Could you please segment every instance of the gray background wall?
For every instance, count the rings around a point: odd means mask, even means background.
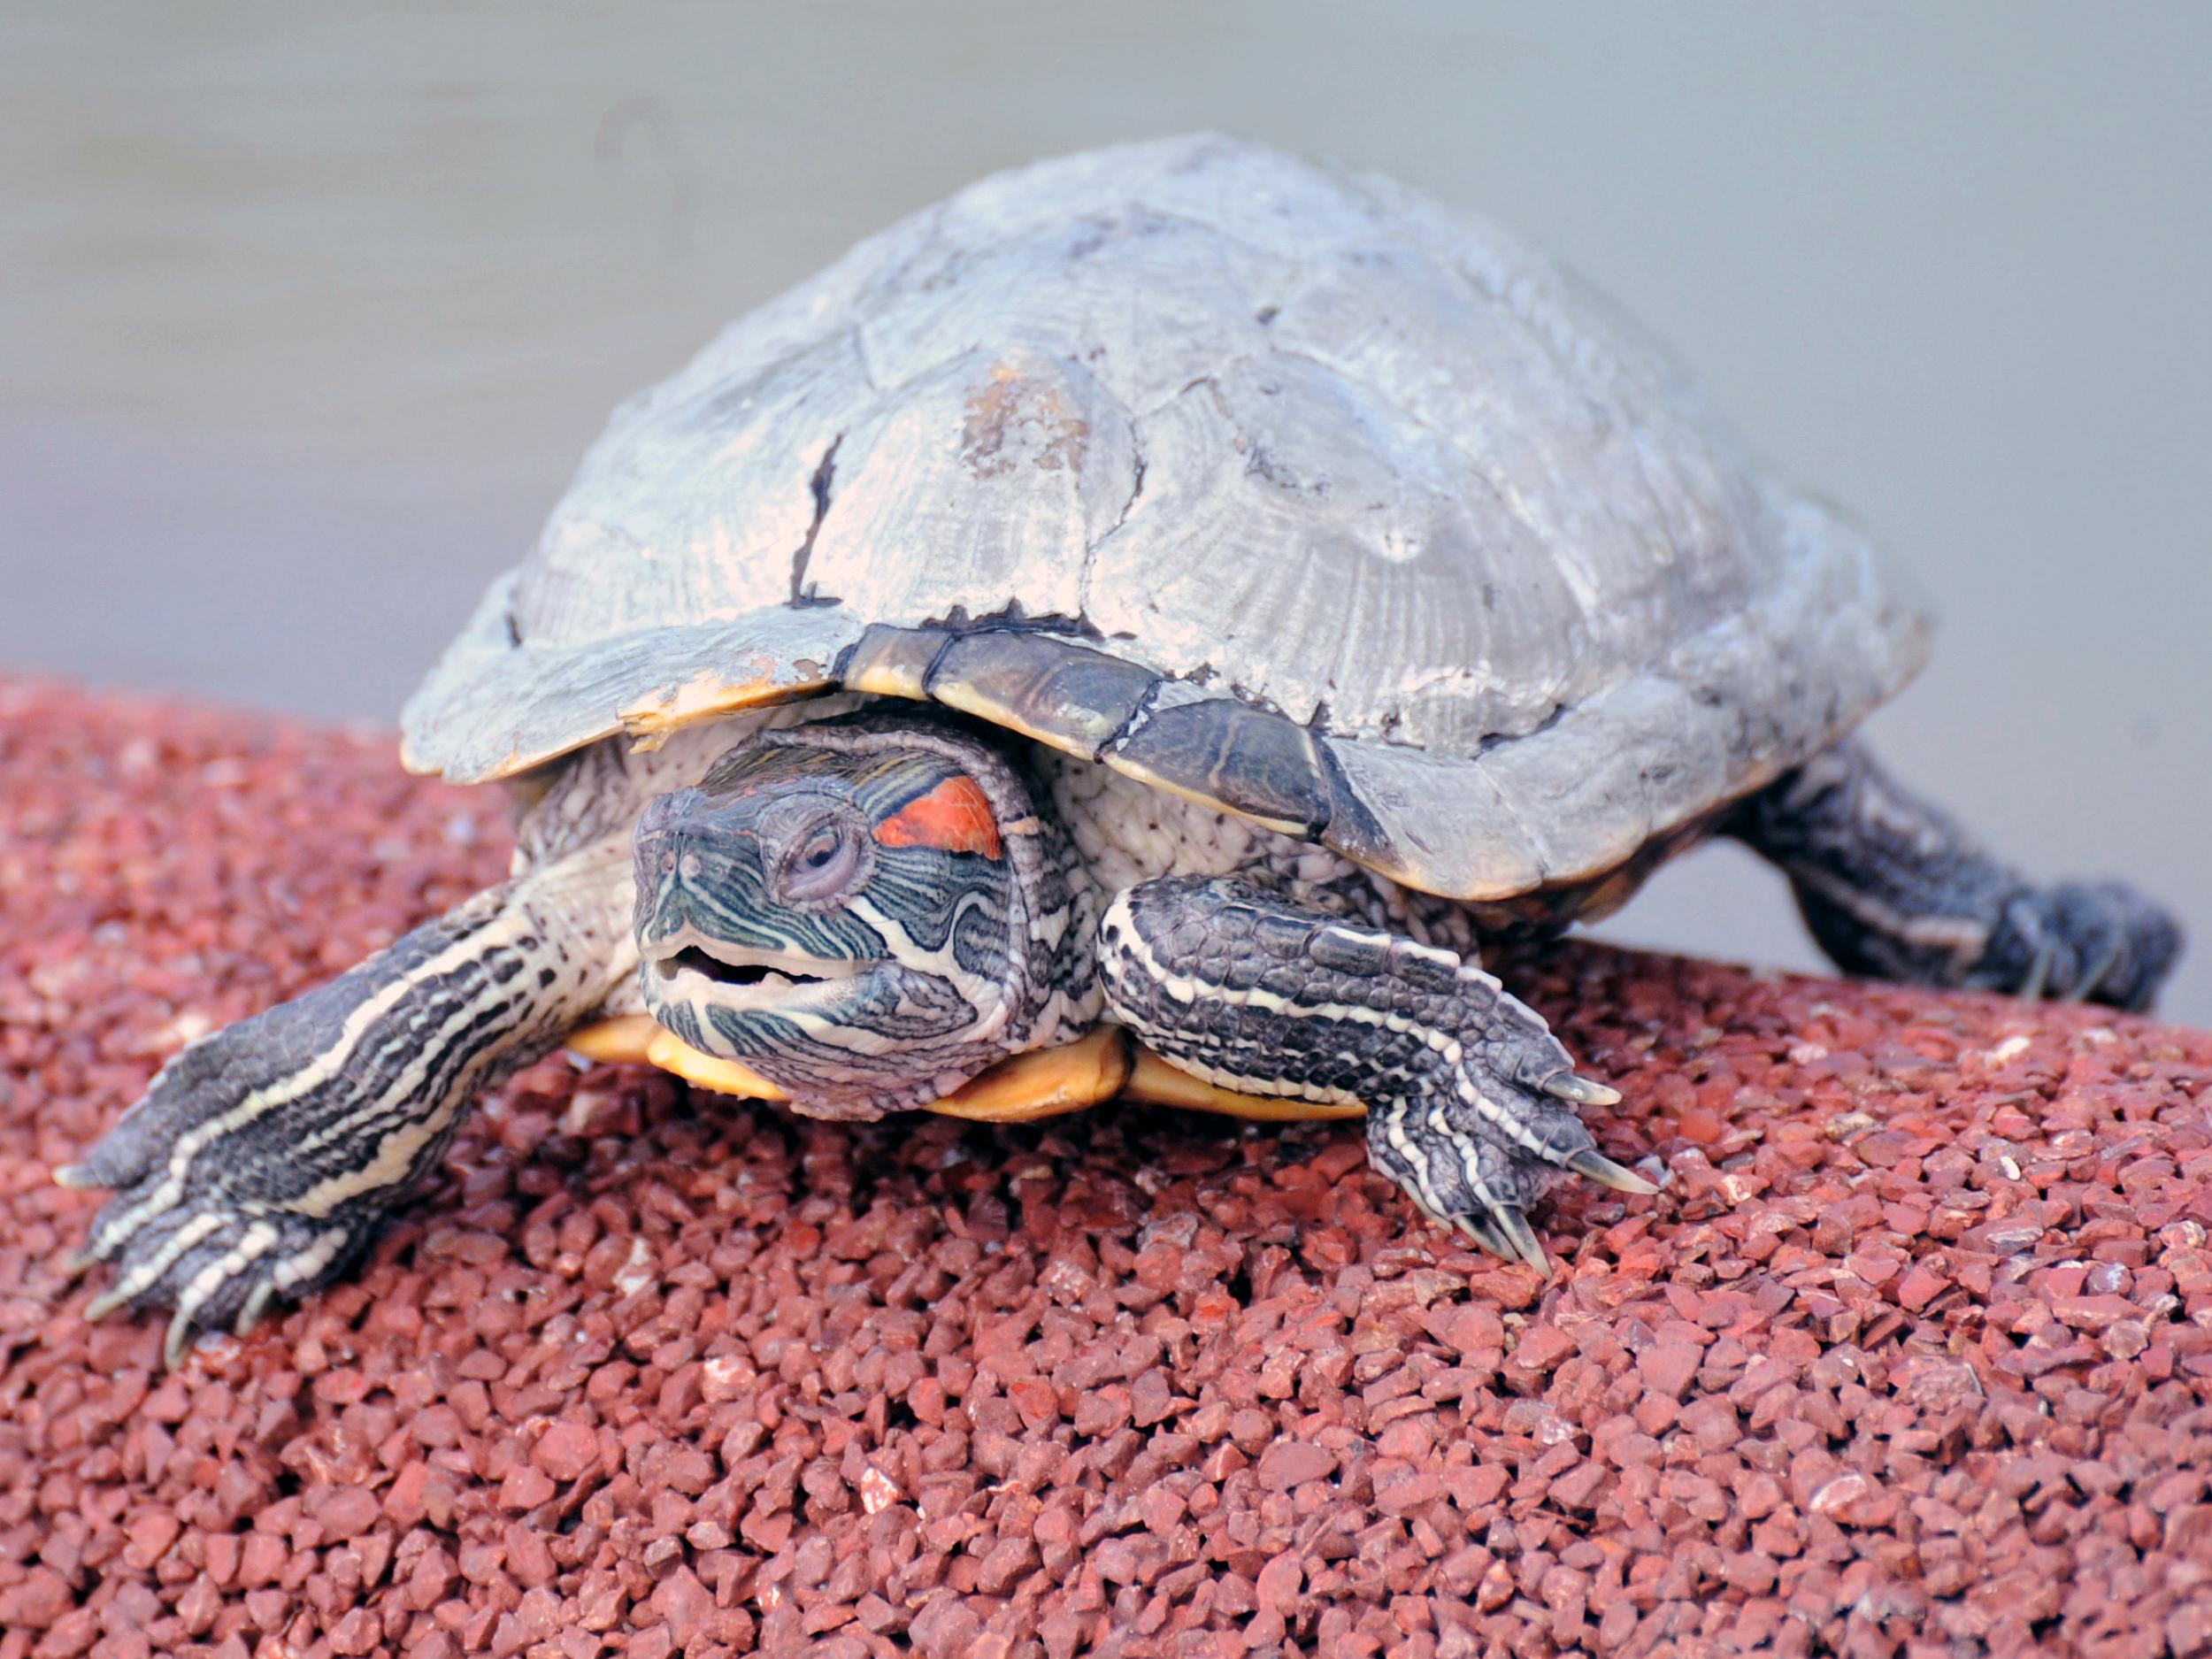
[[[1924,578],[1945,618],[1935,666],[1873,729],[1891,757],[2034,871],[2124,872],[2177,904],[2201,940],[2167,1009],[2212,1024],[2212,725],[2204,651],[2212,611],[2212,6],[1975,4],[1829,7],[1187,4],[745,7],[142,5],[7,0],[0,12],[0,664],[386,722],[490,574],[516,557],[612,403],[673,367],[726,318],[806,273],[881,223],[990,169],[1093,142],[1211,125],[1401,176],[1515,225],[1600,282],[1680,349],[1779,466],[1851,505]],[[1681,949],[1810,966],[1780,884],[1725,849],[1675,866],[1609,932]]]

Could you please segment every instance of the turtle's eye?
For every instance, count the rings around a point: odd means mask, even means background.
[[[854,826],[841,819],[832,819],[818,825],[799,839],[781,867],[778,884],[783,901],[798,905],[818,905],[839,898],[853,883],[864,863],[864,850]]]

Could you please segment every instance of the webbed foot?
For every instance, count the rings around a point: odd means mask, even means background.
[[[1578,1172],[1624,1192],[1650,1192],[1651,1185],[1597,1152],[1574,1107],[1617,1101],[1615,1091],[1576,1075],[1572,1060],[1536,1013],[1504,992],[1497,980],[1451,952],[1340,922],[1234,878],[1167,877],[1118,894],[1101,924],[1098,955],[1111,1012],[1166,1059],[1205,1079],[1249,1094],[1367,1105],[1370,1156],[1431,1216],[1500,1256],[1548,1271],[1549,1264],[1525,1211],[1563,1174]]]
[[[61,1185],[116,1189],[93,1222],[81,1259],[113,1263],[112,1282],[86,1310],[95,1319],[121,1308],[173,1307],[166,1352],[175,1363],[196,1325],[245,1331],[275,1294],[301,1294],[330,1282],[355,1262],[391,1207],[443,1142],[457,1104],[410,1088],[417,1071],[405,1026],[354,1018],[371,999],[351,976],[219,1032],[179,1054],[156,1078],[144,1096],[79,1164],[56,1172]]]
[[[547,944],[534,913],[496,888],[413,933],[332,983],[219,1032],[178,1054],[82,1163],[56,1173],[64,1186],[116,1189],[93,1222],[83,1259],[113,1263],[112,1283],[87,1310],[95,1317],[120,1308],[173,1307],[166,1351],[173,1363],[195,1325],[245,1330],[274,1295],[301,1296],[345,1272],[442,1150],[471,1095],[545,1049],[573,1022],[573,997],[604,994]]]
[[[1653,1193],[1654,1185],[1600,1153],[1574,1107],[1617,1102],[1617,1092],[1575,1074],[1571,1059],[1540,1018],[1481,971],[1461,964],[1455,976],[1460,1013],[1472,1024],[1473,1037],[1443,1051],[1448,1065],[1429,1088],[1384,1092],[1371,1106],[1367,1131],[1371,1160],[1407,1191],[1424,1211],[1493,1255],[1549,1274],[1551,1263],[1526,1217],[1528,1210],[1567,1173],[1578,1173],[1623,1193]]]
[[[2093,1002],[2138,1011],[2147,1009],[2182,950],[2183,932],[2170,913],[2125,886],[2115,883],[2037,886],[1984,851],[1953,820],[1889,777],[1858,743],[1845,742],[1809,761],[1746,802],[1728,827],[1788,874],[1809,926],[1825,952],[1845,971],[1901,980],[1990,990],[2030,998]]]
[[[124,1307],[135,1311],[162,1305],[173,1309],[165,1341],[165,1363],[180,1363],[196,1327],[248,1334],[274,1295],[299,1295],[332,1281],[357,1260],[374,1235],[379,1217],[354,1215],[319,1224],[296,1214],[262,1210],[249,1201],[230,1201],[214,1194],[195,1194],[142,1217],[133,1214],[153,1195],[142,1187],[118,1195],[102,1210],[84,1259],[115,1262],[115,1276],[110,1286],[85,1306],[85,1317],[95,1322]]]
[[[2008,898],[1985,950],[1964,983],[2024,997],[2101,1003],[2128,1010],[2146,1010],[2182,950],[2182,930],[2170,913],[2123,884],[2066,884],[2046,889],[2024,888]]]

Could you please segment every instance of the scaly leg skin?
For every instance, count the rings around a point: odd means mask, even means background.
[[[2146,1010],[2181,951],[2182,930],[2165,910],[2120,883],[2037,886],[1979,849],[1956,823],[1888,778],[1861,746],[1849,741],[1827,751],[1745,803],[1728,828],[1788,875],[1809,926],[1825,952],[1847,973]]]
[[[1455,1227],[1491,1253],[1548,1272],[1549,1263],[1525,1213],[1557,1178],[1571,1171],[1629,1193],[1655,1189],[1597,1152],[1574,1106],[1617,1101],[1615,1091],[1575,1075],[1572,1061],[1538,1015],[1504,992],[1496,979],[1450,952],[1354,926],[1286,901],[1239,878],[1164,877],[1118,893],[1099,926],[1099,962],[1111,1013],[1171,1063],[1209,1081],[1248,1094],[1367,1105],[1370,1157],[1438,1222]]]
[[[616,836],[473,899],[323,987],[224,1030],[180,1053],[81,1164],[56,1172],[63,1185],[117,1188],[93,1224],[84,1259],[114,1263],[114,1281],[86,1310],[95,1319],[121,1307],[173,1306],[166,1356],[176,1364],[195,1325],[248,1330],[273,1294],[299,1295],[334,1280],[361,1255],[383,1220],[438,1157],[470,1096],[552,1048],[635,964],[626,923],[631,897],[626,837]]]

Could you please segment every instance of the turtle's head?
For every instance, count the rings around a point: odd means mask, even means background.
[[[1036,821],[1025,789],[1000,756],[939,720],[823,722],[754,734],[718,761],[698,787],[657,798],[635,832],[637,902],[634,923],[647,1006],[661,1024],[695,1049],[742,1063],[787,1090],[801,1106],[836,1111],[925,1102],[1021,1045],[1036,1014],[1050,957],[1029,924],[1040,903],[1064,908],[1064,890],[1055,879],[1041,892]]]

